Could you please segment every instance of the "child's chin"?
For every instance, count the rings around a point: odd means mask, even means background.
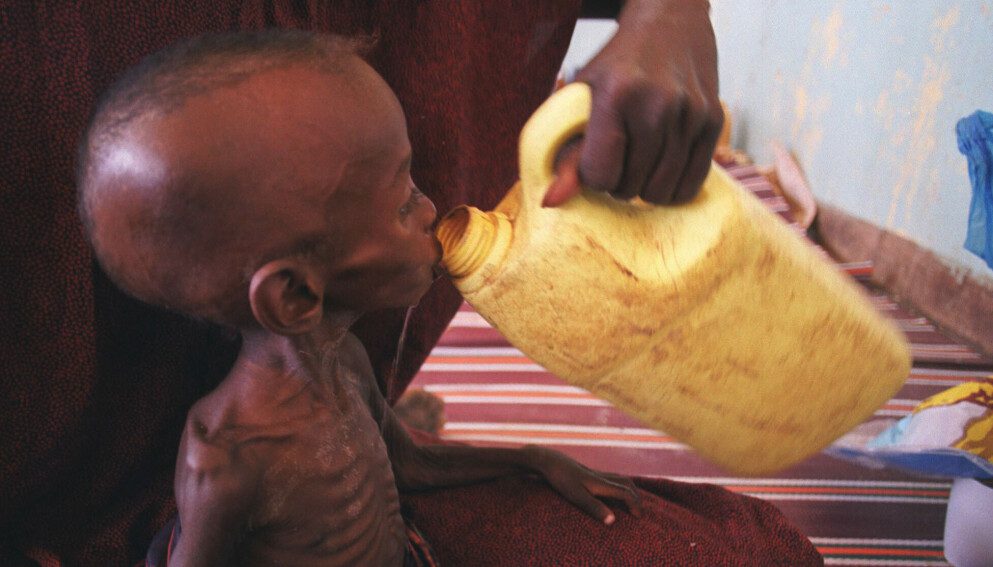
[[[429,278],[425,278],[424,283],[419,286],[415,289],[411,288],[411,292],[404,302],[406,307],[415,307],[428,292],[437,278],[433,276]]]

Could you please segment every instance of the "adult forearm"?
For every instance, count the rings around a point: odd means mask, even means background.
[[[701,26],[710,27],[709,20],[710,2],[706,0],[627,0],[617,18],[618,24],[618,34],[640,38],[655,35],[674,25],[688,25],[694,28]]]
[[[704,0],[583,0],[580,13],[580,18],[611,18],[620,19],[622,14],[627,11],[629,16],[639,14],[643,16],[648,15],[661,15],[674,9],[680,9],[686,6],[700,6],[705,10],[709,10],[709,2]]]

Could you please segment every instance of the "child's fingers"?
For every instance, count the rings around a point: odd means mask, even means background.
[[[601,478],[600,482],[591,487],[591,491],[598,496],[610,498],[623,501],[628,510],[636,517],[640,517],[642,509],[641,497],[633,483],[627,478],[611,475],[612,478]]]
[[[614,524],[615,516],[608,506],[599,500],[592,494],[585,490],[579,490],[569,495],[569,499],[580,509],[592,517],[608,525]]]

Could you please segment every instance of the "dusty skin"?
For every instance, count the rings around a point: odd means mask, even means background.
[[[102,196],[92,207],[93,241],[101,261],[127,267],[123,280],[133,294],[240,327],[244,341],[238,361],[222,384],[191,410],[180,447],[175,487],[183,533],[170,565],[402,565],[407,541],[397,492],[470,483],[506,475],[536,473],[581,510],[610,525],[616,516],[600,499],[614,499],[639,514],[639,497],[628,479],[592,471],[555,452],[533,446],[518,450],[414,446],[380,393],[362,345],[347,330],[364,311],[415,304],[431,284],[440,251],[431,229],[437,215],[433,204],[417,190],[410,178],[410,150],[403,113],[394,95],[370,67],[353,56],[337,75],[295,66],[266,70],[238,83],[195,96],[170,114],[139,120],[123,132],[86,179]],[[163,216],[186,228],[179,234],[150,233],[167,242],[159,246],[147,229]],[[218,291],[245,279],[245,295],[218,303]],[[317,243],[303,253],[291,252],[299,242]]]

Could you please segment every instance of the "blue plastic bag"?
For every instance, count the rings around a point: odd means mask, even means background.
[[[993,376],[983,380],[967,381],[932,396],[923,401],[908,415],[898,421],[891,419],[874,419],[857,427],[835,442],[827,451],[829,455],[852,461],[871,468],[894,468],[920,475],[949,478],[993,478]]]
[[[973,188],[973,195],[970,208],[968,230],[964,247],[982,259],[993,269],[993,113],[978,111],[972,115],[960,120],[956,127],[959,151],[967,157],[969,175]]]

